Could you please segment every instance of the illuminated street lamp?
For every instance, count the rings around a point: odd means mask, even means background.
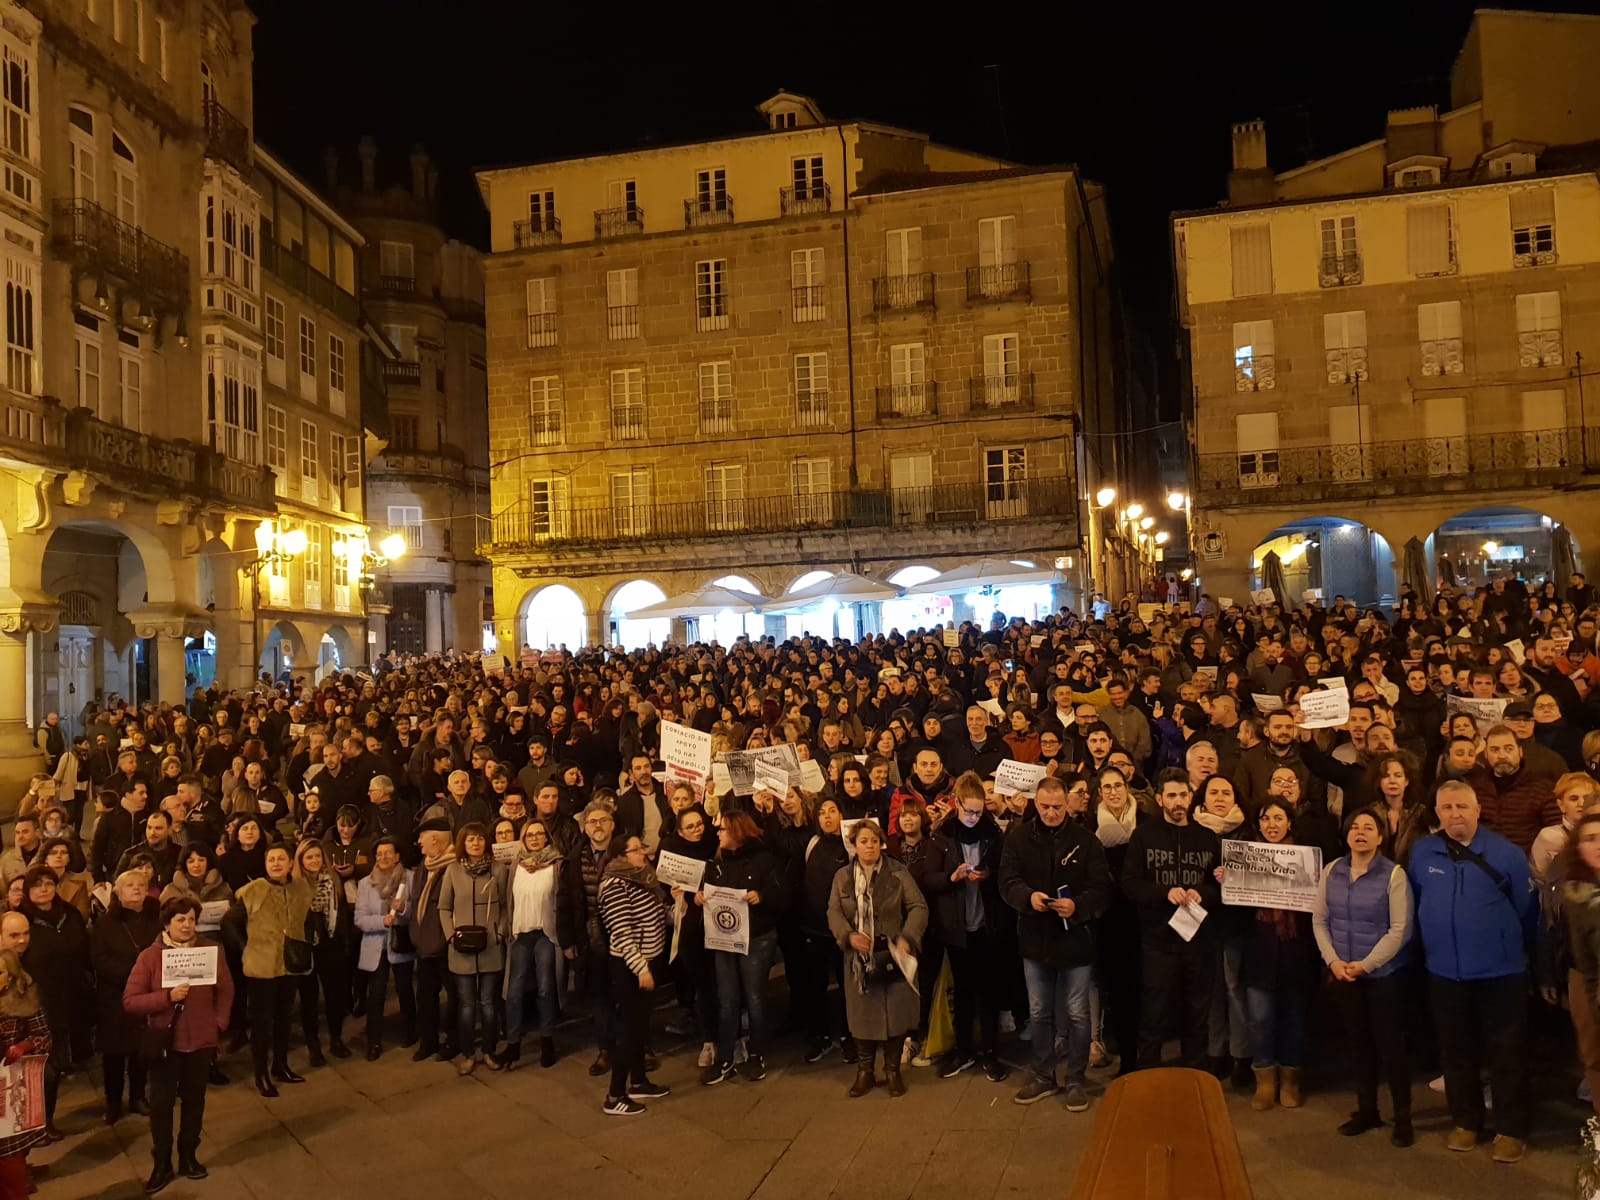
[[[355,579],[362,599],[363,617],[363,656],[370,661],[372,640],[370,628],[370,595],[376,588],[375,571],[403,557],[408,549],[408,543],[403,535],[396,531],[388,534],[380,542],[375,553],[364,533],[347,539],[344,547],[347,558],[349,575]]]
[[[1099,508],[1108,508],[1116,500],[1116,489],[1108,486],[1100,489],[1096,494],[1096,501]]]
[[[1183,492],[1175,490],[1168,494],[1167,501],[1169,507],[1175,511],[1179,511],[1183,510],[1187,503],[1187,497]]]
[[[1165,531],[1158,531],[1155,536],[1155,541],[1158,546],[1164,546],[1168,541],[1170,535]]]
[[[1139,522],[1140,529],[1147,530],[1153,526],[1156,520],[1151,516],[1144,516]]]
[[[1134,503],[1129,505],[1126,511],[1127,517],[1131,520],[1137,521],[1143,515],[1144,511],[1142,504]]]
[[[1482,548],[1485,557],[1492,559],[1499,549],[1498,543],[1492,540],[1483,543]]]
[[[303,528],[280,531],[274,521],[264,520],[258,524],[255,532],[256,556],[241,566],[240,570],[251,575],[253,583],[253,604],[252,623],[253,673],[260,670],[260,647],[261,571],[267,567],[286,567],[292,559],[304,553],[308,545],[308,537]]]

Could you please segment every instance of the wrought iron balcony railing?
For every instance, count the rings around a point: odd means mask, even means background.
[[[734,221],[733,197],[724,193],[703,197],[685,199],[684,204],[685,228],[695,228],[729,224]]]
[[[558,340],[557,316],[555,312],[528,313],[527,320],[527,345],[531,348],[547,347],[556,345]]]
[[[1034,377],[1032,373],[1010,373],[1012,374],[975,375],[969,381],[969,409],[974,413],[1007,409],[1031,409],[1034,405]]]
[[[891,528],[914,530],[976,528],[994,522],[1034,518],[1075,521],[1079,504],[1075,484],[1070,475],[983,483],[946,484],[912,489],[839,491],[742,497],[629,506],[581,505],[558,508],[522,500],[493,516],[491,542],[480,547],[480,553],[500,556],[543,551],[555,546],[594,546],[637,541],[642,535],[657,540],[712,538],[828,529]]]
[[[203,115],[206,138],[206,156],[226,162],[246,175],[250,170],[250,133],[246,124],[213,98],[205,101]]]
[[[176,315],[187,309],[190,291],[188,258],[177,249],[156,239],[92,201],[80,199],[58,199],[53,204],[52,243],[69,260],[76,271],[101,274],[117,282],[123,290],[160,315]]]
[[[516,220],[513,225],[514,242],[515,248],[521,249],[560,244],[562,240],[560,219],[552,216],[535,220]]]
[[[421,363],[416,361],[396,361],[386,360],[383,364],[382,372],[386,383],[416,386],[421,384]]]
[[[644,210],[635,204],[595,210],[595,238],[601,239],[641,234],[644,230]]]
[[[639,305],[634,304],[607,306],[607,332],[609,340],[618,340],[636,338],[640,336]]]
[[[970,267],[966,271],[966,294],[969,302],[976,302],[1017,298],[1031,298],[1031,283],[1030,264],[1025,261]]]
[[[382,274],[377,277],[376,290],[381,292],[402,295],[411,295],[416,293],[416,280],[414,275],[400,275]]]
[[[831,210],[831,187],[826,183],[797,187],[780,187],[780,205],[782,214],[786,216],[825,213]]]
[[[878,421],[883,422],[937,416],[937,385],[933,380],[915,383],[897,384],[878,388],[876,392],[876,410]]]
[[[1320,261],[1319,282],[1321,287],[1328,287],[1359,284],[1363,279],[1362,257],[1358,252],[1352,251],[1340,254],[1324,255]]]
[[[306,297],[344,319],[353,323],[360,319],[360,304],[355,296],[274,240],[268,239],[261,245],[261,263],[263,268]]]
[[[935,303],[935,277],[932,272],[881,276],[873,280],[873,305],[875,313],[923,307],[933,308]]]
[[[822,284],[792,286],[793,319],[796,324],[824,320],[827,314],[826,303],[826,287]]]

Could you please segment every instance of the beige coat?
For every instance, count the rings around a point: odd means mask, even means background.
[[[247,978],[272,979],[288,974],[284,962],[284,940],[286,936],[303,940],[312,897],[311,886],[302,880],[290,879],[281,885],[263,878],[248,882],[236,893],[236,899],[245,909],[247,938],[242,958],[243,972]]]
[[[452,945],[448,952],[448,968],[454,975],[499,974],[504,964],[503,946],[510,919],[509,864],[495,864],[484,875],[471,876],[461,862],[454,862],[446,870],[440,885],[438,904],[440,924],[447,943],[451,940],[457,926],[482,925],[488,930],[488,943],[485,950],[475,955],[459,953]]]

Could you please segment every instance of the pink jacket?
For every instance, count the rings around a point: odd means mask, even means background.
[[[192,987],[177,1020],[172,1046],[175,1051],[187,1052],[217,1047],[220,1034],[228,1028],[234,988],[224,955],[219,947],[217,984]],[[172,1024],[174,1007],[161,983],[161,953],[165,945],[159,937],[137,959],[124,990],[123,1007],[130,1016],[143,1017],[150,1028],[167,1028]],[[203,937],[196,937],[195,946],[216,945]]]

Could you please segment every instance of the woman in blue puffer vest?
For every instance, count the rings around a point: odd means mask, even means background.
[[[1381,1126],[1377,1096],[1380,1073],[1387,1080],[1394,1109],[1393,1144],[1405,1148],[1412,1144],[1410,1075],[1405,1043],[1403,976],[1413,929],[1412,893],[1404,870],[1384,855],[1386,822],[1380,809],[1361,809],[1350,817],[1345,836],[1350,853],[1324,869],[1313,918],[1313,930],[1321,953],[1332,974],[1336,998],[1341,1007],[1357,1075],[1357,1109],[1338,1131],[1350,1137]]]

